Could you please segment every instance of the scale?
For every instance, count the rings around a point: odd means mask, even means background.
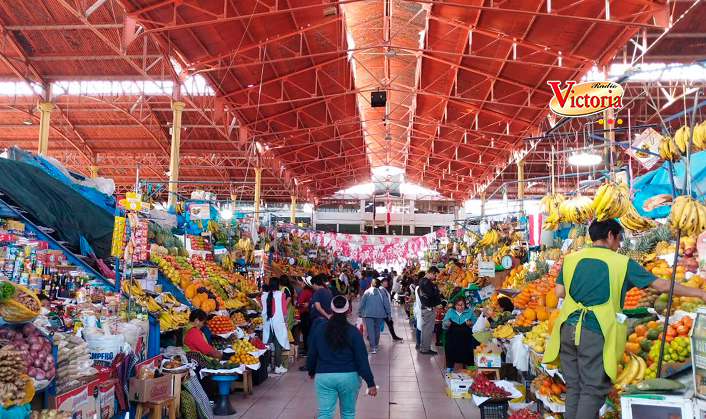
[[[510,256],[509,254],[502,257],[501,262],[503,269],[508,270],[512,268],[513,266],[514,261],[511,255]]]

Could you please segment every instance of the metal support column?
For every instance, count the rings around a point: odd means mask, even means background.
[[[184,102],[172,102],[173,118],[171,137],[171,149],[169,170],[170,170],[168,189],[169,193],[168,198],[168,207],[176,203],[179,175],[179,161],[182,112],[185,106]]]
[[[52,103],[39,103],[40,116],[39,133],[38,155],[45,156],[48,154],[48,148],[50,120],[50,114],[54,106]]]
[[[96,165],[91,165],[90,167],[89,165],[90,176],[93,180],[94,179],[99,177],[98,170],[99,172],[99,167]]]

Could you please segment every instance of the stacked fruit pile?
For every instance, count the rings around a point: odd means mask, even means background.
[[[549,335],[548,326],[549,328],[548,321],[543,321],[533,327],[531,331],[526,334],[522,342],[530,347],[534,351],[538,353],[543,353],[545,348],[545,344],[546,340]]]
[[[234,325],[229,316],[215,316],[211,319],[206,322],[208,327],[212,333],[218,335],[230,333],[234,330]]]
[[[661,293],[652,288],[648,288],[643,291],[641,297],[637,305],[638,308],[645,308],[654,307],[655,302]]]
[[[263,350],[267,349],[266,346],[263,341],[256,337],[254,337],[250,339],[250,343],[258,350]]]
[[[243,314],[239,312],[235,312],[237,313],[232,314],[231,319],[233,323],[237,326],[240,326],[245,325],[248,323],[245,318]]]
[[[632,309],[637,308],[640,301],[642,297],[643,291],[635,287],[634,287],[627,291],[624,302],[623,309]]]
[[[237,341],[232,345],[232,349],[237,352],[254,352],[258,350],[255,346],[254,346],[248,341],[244,339],[241,339]]]
[[[540,413],[533,411],[528,408],[524,408],[522,409],[514,412],[510,415],[508,419],[542,419],[542,415]]]
[[[493,337],[501,339],[511,339],[515,334],[513,328],[513,327],[508,324],[504,324],[493,329]]]
[[[251,319],[251,323],[253,327],[258,327],[262,326],[263,322],[263,318],[260,316],[256,317]]]
[[[249,365],[256,365],[260,361],[252,355],[246,352],[242,352],[237,352],[230,357],[229,362],[233,363]]]
[[[485,397],[495,400],[503,400],[510,397],[510,393],[494,384],[483,374],[478,374],[474,379],[471,386],[470,392],[476,396]]]
[[[545,374],[540,374],[533,380],[531,385],[534,390],[541,396],[547,397],[551,403],[564,404],[561,398],[566,391],[566,387],[564,383],[557,378],[553,378]]]

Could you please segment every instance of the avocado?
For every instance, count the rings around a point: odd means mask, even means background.
[[[651,329],[647,332],[646,337],[646,339],[641,343],[648,342],[649,342],[651,347],[652,341],[653,341],[657,339],[660,332],[659,330],[655,328],[656,329]]]
[[[648,351],[651,349],[652,345],[652,340],[648,340],[650,339],[648,337],[640,342],[640,346],[643,351]]]
[[[644,350],[640,349],[637,353],[636,355],[639,357],[644,359],[647,355],[647,352]]]
[[[667,301],[657,300],[659,301],[655,301],[654,305],[654,309],[658,312],[656,313],[662,313],[666,310],[667,306]]]

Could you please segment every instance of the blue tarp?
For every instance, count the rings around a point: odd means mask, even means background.
[[[72,179],[68,177],[60,170],[47,160],[40,156],[13,147],[9,149],[8,156],[10,160],[29,164],[39,168],[56,179],[75,190],[85,198],[107,211],[111,214],[115,214],[116,202],[114,197],[105,194],[93,188],[74,183]]]

